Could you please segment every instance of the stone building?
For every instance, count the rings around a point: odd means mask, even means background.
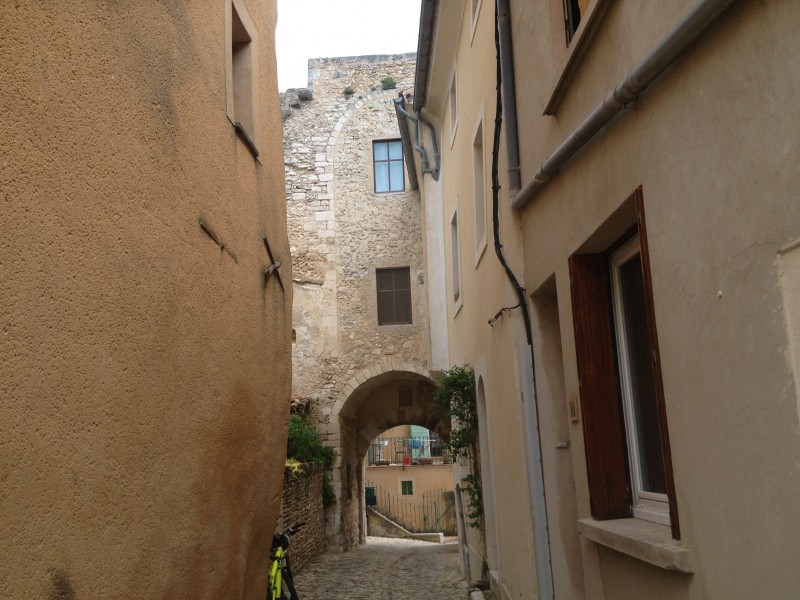
[[[428,352],[428,320],[420,200],[408,172],[392,99],[411,90],[415,65],[415,54],[313,59],[309,61],[309,89],[287,91],[282,98],[289,235],[294,263],[293,352],[293,395],[310,400],[311,410],[326,443],[338,449],[332,478],[338,501],[327,522],[329,544],[344,549],[364,539],[363,470],[367,447],[376,435],[392,426],[411,423],[433,428],[437,423],[429,406],[432,388]]]
[[[0,230],[0,586],[1,598],[121,598],[264,599],[269,548],[280,505],[290,387],[291,271],[286,231],[281,141],[274,52],[275,0],[116,2],[73,0],[62,2],[0,2]],[[270,263],[265,237],[285,286],[263,274]]]

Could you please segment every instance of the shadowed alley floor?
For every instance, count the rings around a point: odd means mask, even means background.
[[[359,600],[418,600],[422,598],[430,600],[464,600],[467,596],[467,585],[461,577],[457,544],[439,544],[399,539],[368,537],[366,544],[343,554],[324,553],[294,575],[299,597],[303,600],[341,600],[345,598]]]

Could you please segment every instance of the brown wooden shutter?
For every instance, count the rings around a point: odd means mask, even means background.
[[[665,401],[655,318],[648,245],[644,214],[643,194],[641,186],[634,192],[637,214],[639,232],[646,310],[650,339],[653,350],[653,372],[659,421],[661,444],[663,458],[672,533],[673,539],[680,539],[680,531],[674,479],[672,467]]]
[[[617,381],[616,353],[607,261],[605,255],[572,255],[569,260],[571,280],[573,318],[575,333],[577,366],[580,379],[580,395],[592,515],[598,519],[611,519],[631,516],[631,499],[628,473],[625,428]]]

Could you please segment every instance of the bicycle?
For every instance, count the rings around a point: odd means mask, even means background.
[[[282,532],[273,536],[270,558],[269,583],[267,600],[299,600],[294,584],[288,553],[290,543],[289,536],[295,535],[306,523],[300,522],[289,527]]]

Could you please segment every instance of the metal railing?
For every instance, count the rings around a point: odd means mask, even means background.
[[[371,444],[368,453],[368,465],[372,466],[379,465],[402,464],[448,464],[452,462],[448,451],[445,442],[436,436],[426,437],[378,438]]]
[[[397,496],[377,484],[367,481],[365,485],[367,496],[367,505],[409,531],[415,533],[426,533],[435,532],[450,536],[457,535],[457,526],[455,506],[455,496],[453,490],[436,489],[423,492],[418,499],[406,499]]]

